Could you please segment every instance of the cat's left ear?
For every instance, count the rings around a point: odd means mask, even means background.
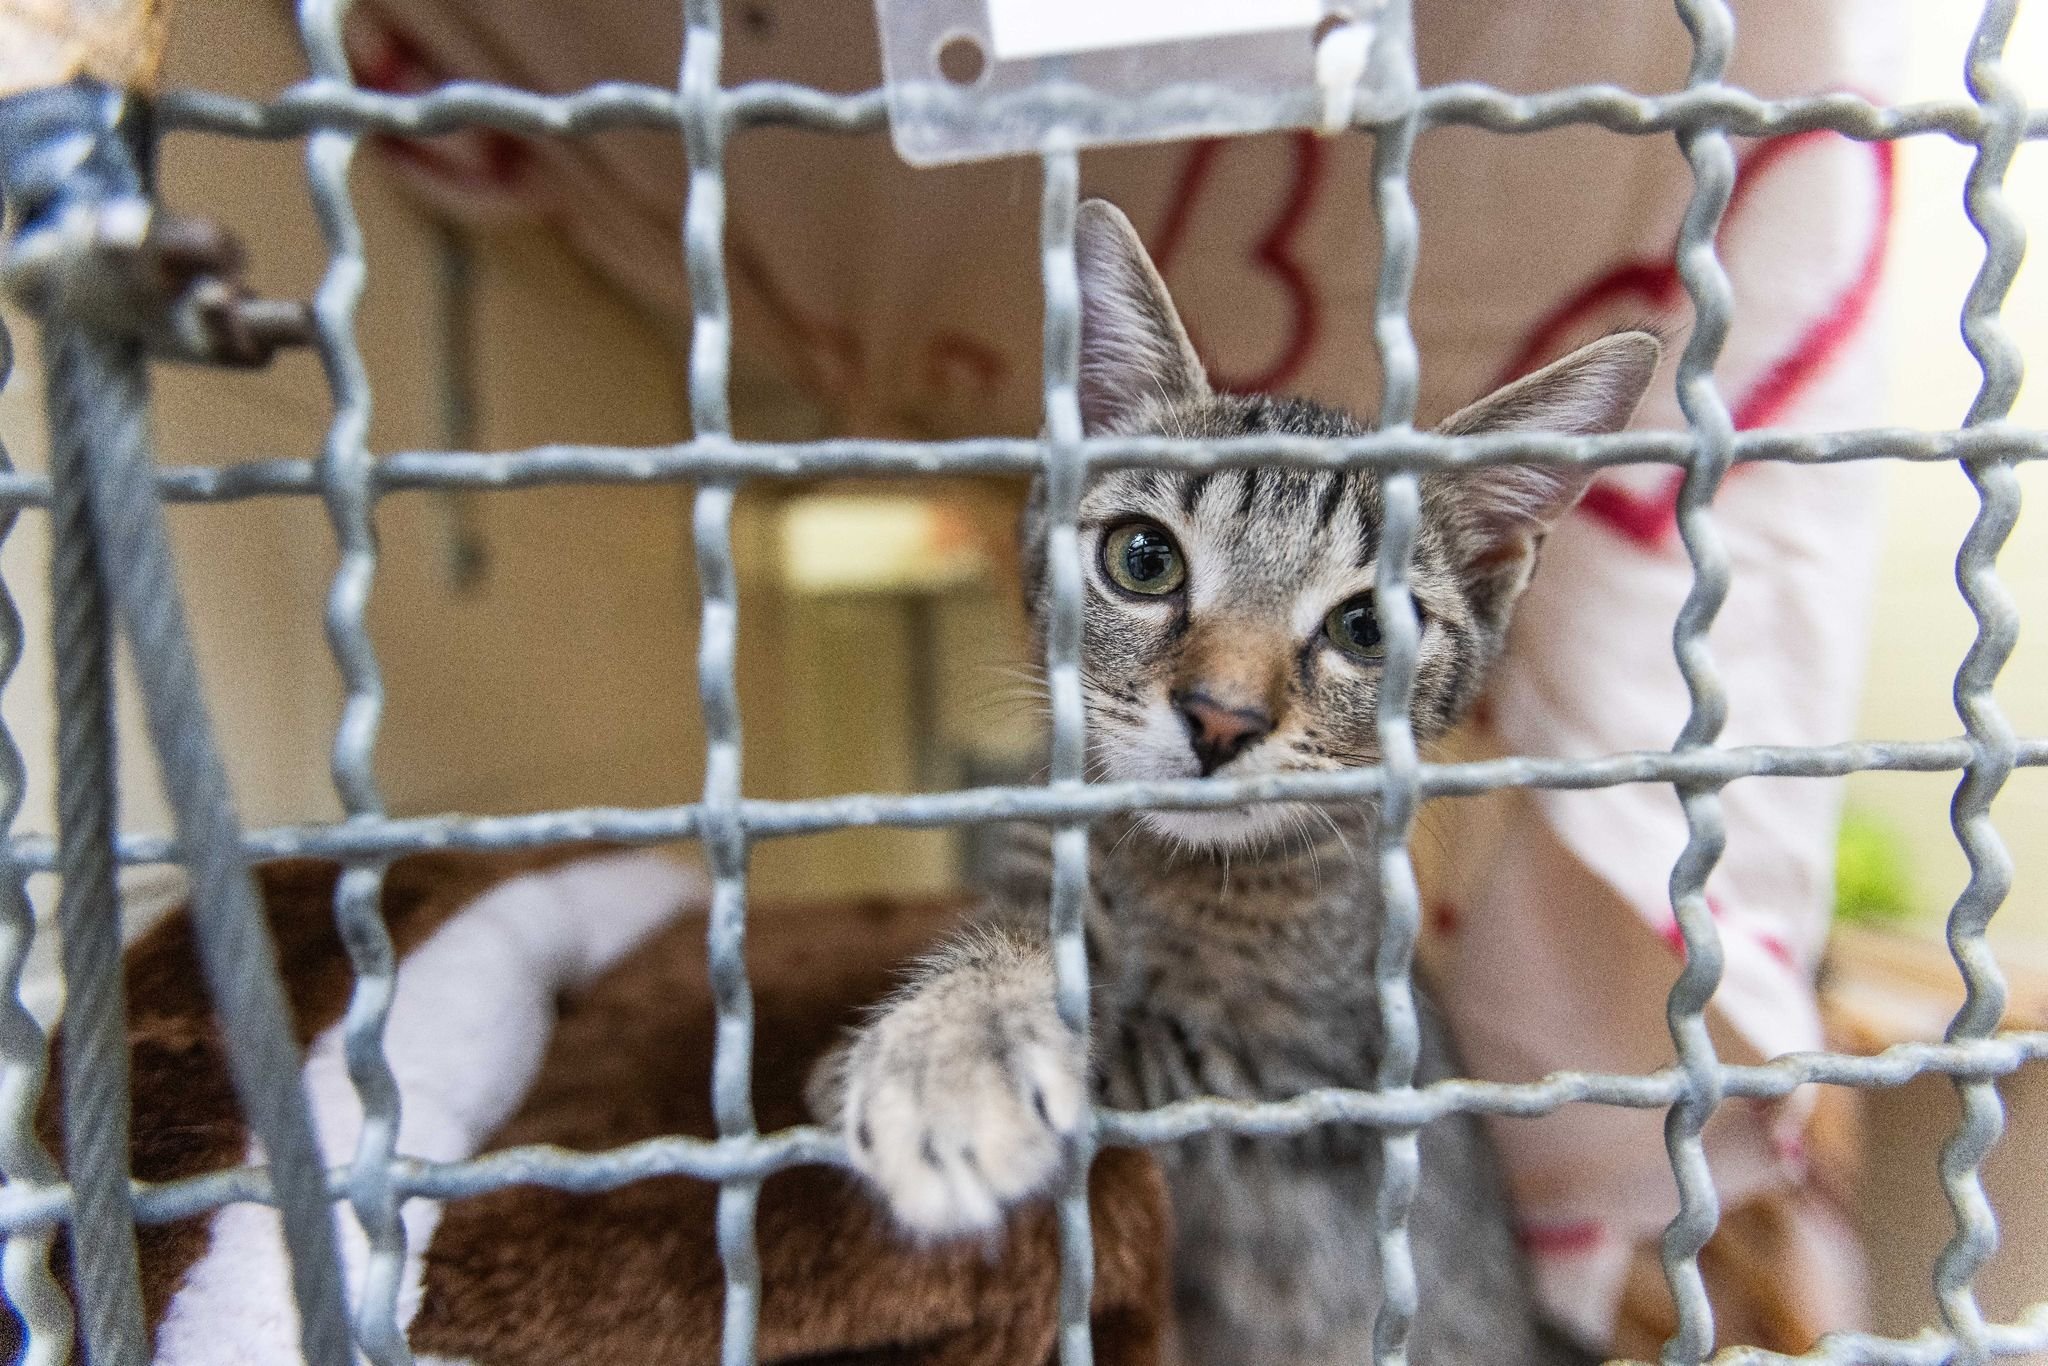
[[[1663,352],[1659,340],[1647,331],[1626,331],[1604,337],[1501,389],[1451,416],[1436,429],[1446,435],[1522,431],[1594,436],[1620,430],[1632,418],[1655,374]],[[1579,499],[1589,472],[1567,468],[1507,465],[1432,474],[1424,479],[1424,497],[1433,501],[1453,529],[1468,567],[1476,573],[1506,575],[1519,592],[1544,533]]]
[[[1079,395],[1085,433],[1117,432],[1154,402],[1172,403],[1208,393],[1205,373],[1165,285],[1130,222],[1120,210],[1100,199],[1080,204],[1074,242],[1081,298]]]

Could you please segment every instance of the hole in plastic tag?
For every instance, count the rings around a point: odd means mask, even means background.
[[[911,164],[932,165],[1073,147],[1197,138],[1306,126],[1329,131],[1398,117],[1411,107],[1416,93],[1407,0],[876,0],[894,146]]]

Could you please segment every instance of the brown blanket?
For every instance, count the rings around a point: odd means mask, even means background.
[[[688,1178],[661,1178],[592,1197],[522,1187],[448,1205],[427,1254],[424,1296],[410,1333],[415,1350],[497,1366],[716,1362],[724,1292],[711,1221],[716,1189]],[[1026,1211],[998,1243],[919,1251],[900,1238],[849,1175],[802,1167],[773,1175],[762,1187],[758,1232],[761,1267],[760,1361],[818,1366],[1039,1366],[1055,1359],[1057,1258],[1050,1210]],[[711,1000],[697,915],[657,933],[591,989],[566,1002],[540,1074],[523,1107],[488,1146],[547,1143],[591,1151],[664,1134],[709,1135]],[[810,1063],[857,1012],[889,987],[892,968],[945,927],[952,906],[877,903],[755,909],[747,948],[756,1009],[755,1104],[764,1131],[804,1121],[801,1092]],[[187,921],[180,912],[135,943],[127,955],[135,1093],[134,1169],[154,1181],[234,1164],[247,1144],[197,977]],[[1142,1366],[1157,1361],[1165,1302],[1167,1215],[1163,1184],[1148,1156],[1112,1149],[1099,1157],[1090,1180],[1096,1236],[1095,1352],[1107,1366]],[[348,988],[347,962],[330,923],[334,867],[300,860],[259,870],[303,1044],[340,1018]],[[512,858],[438,854],[400,860],[386,881],[384,915],[402,955],[495,881],[562,859],[564,853]],[[209,1240],[206,1219],[142,1232],[147,1309],[154,1324]],[[7,1316],[0,1346],[13,1356],[19,1327]]]

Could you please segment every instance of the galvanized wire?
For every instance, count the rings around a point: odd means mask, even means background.
[[[1092,820],[1142,810],[1217,810],[1255,801],[1375,801],[1385,784],[1379,769],[1248,778],[1096,783],[1069,792],[1036,786],[995,786],[932,794],[867,794],[792,800],[744,799],[739,810],[750,841],[799,836],[849,828],[928,828],[1012,821],[1048,823]],[[1924,772],[1959,771],[1969,762],[1972,747],[1966,738],[1929,741],[1858,741],[1816,746],[1736,746],[1688,751],[1635,751],[1583,759],[1505,758],[1419,766],[1419,790],[1423,797],[1468,796],[1496,790],[1586,790],[1639,783],[1728,782],[1750,777],[1832,778],[1869,771]],[[570,842],[602,841],[638,846],[701,837],[706,827],[705,808],[695,803],[647,808],[592,807],[507,816],[430,816],[274,828],[249,833],[243,846],[251,858],[320,857],[340,859],[431,850],[512,851]],[[162,835],[124,834],[116,843],[117,858],[126,865],[181,862],[177,841]],[[5,844],[24,872],[54,869],[54,846],[47,835],[23,834]],[[2019,739],[2014,760],[2019,767],[2048,766],[2048,738]]]
[[[87,1352],[95,1361],[140,1363],[148,1349],[127,1176],[130,1113],[120,910],[115,884],[116,784],[111,621],[116,611],[129,640],[164,788],[191,870],[193,916],[200,965],[221,1019],[230,1076],[251,1132],[276,1171],[303,1349],[320,1366],[346,1361],[347,1341],[323,1170],[299,1084],[297,1049],[192,655],[149,461],[147,387],[141,340],[154,320],[75,316],[73,294],[57,288],[42,296],[55,506],[51,587],[57,680],[60,921],[67,1001],[63,1119],[68,1163],[81,1192],[72,1228],[73,1274]],[[34,96],[53,116],[20,151],[33,158],[58,145],[79,208],[146,208],[148,149],[134,101],[84,82]],[[9,185],[9,211],[26,220],[55,188],[29,176]],[[24,1355],[44,1356],[50,1344],[29,1341]]]
[[[372,92],[314,79],[292,86],[270,101],[260,101],[201,91],[170,91],[159,104],[165,128],[264,139],[299,137],[319,126],[414,137],[481,126],[522,135],[581,135],[621,128],[679,129],[686,117],[676,91],[624,82],[607,82],[557,96],[461,80],[418,95]],[[1744,137],[1771,137],[1826,128],[1865,142],[1935,134],[1971,144],[1980,136],[1984,109],[1969,101],[1929,101],[1890,107],[1844,91],[1766,101],[1738,87],[1704,83],[1673,94],[1648,96],[1600,83],[1515,95],[1475,83],[1456,83],[1424,91],[1418,105],[1424,128],[1465,125],[1503,133],[1540,132],[1578,123],[1636,136],[1712,125]],[[760,80],[722,91],[721,113],[730,131],[772,125],[839,133],[874,132],[884,126],[885,98],[880,89],[844,94]],[[1137,105],[1074,89],[1021,96],[1015,103],[1019,118],[1042,118],[1047,109],[1073,110],[1079,118],[1100,123],[1113,107],[1130,117],[1202,104],[1242,105],[1245,97],[1197,85],[1169,85]],[[2048,137],[2048,107],[2028,110],[2025,137]]]
[[[1052,791],[1072,793],[1085,783],[1085,716],[1081,672],[1083,579],[1078,520],[1085,479],[1078,384],[1081,322],[1081,302],[1074,239],[1079,200],[1079,163],[1071,144],[1047,152],[1043,159],[1041,246],[1045,310],[1043,352],[1045,562],[1052,603],[1046,630],[1046,679],[1051,712],[1050,783]],[[1061,1276],[1059,1353],[1062,1366],[1087,1366],[1092,1360],[1089,1322],[1094,1270],[1087,1173],[1095,1148],[1092,1107],[1083,1095],[1081,1136],[1074,1146],[1057,1196]],[[1091,1024],[1085,924],[1089,868],[1087,824],[1072,821],[1054,829],[1052,881],[1048,912],[1058,1014],[1085,1041]]]
[[[1272,1137],[1298,1135],[1322,1126],[1420,1127],[1458,1113],[1531,1119],[1582,1103],[1634,1109],[1667,1109],[1686,1092],[1683,1071],[1670,1068],[1639,1076],[1561,1072],[1533,1084],[1452,1080],[1397,1094],[1329,1088],[1270,1103],[1202,1097],[1142,1112],[1098,1111],[1097,1139],[1111,1146],[1150,1146],[1211,1132]],[[836,1134],[802,1125],[775,1134],[724,1139],[656,1138],[597,1153],[538,1145],[501,1150],[473,1159],[437,1163],[402,1157],[394,1162],[399,1190],[409,1198],[456,1199],[523,1184],[576,1193],[597,1193],[656,1177],[679,1176],[708,1181],[763,1177],[796,1164],[849,1165]],[[1759,1065],[1724,1065],[1725,1095],[1736,1099],[1779,1100],[1814,1084],[1893,1089],[1925,1075],[1995,1079],[2048,1060],[2048,1032],[2008,1031],[1992,1038],[1959,1044],[1903,1044],[1866,1058],[1823,1053],[1788,1054]],[[233,1202],[278,1203],[266,1169],[245,1167],[134,1188],[137,1216],[143,1223],[167,1223]],[[70,1209],[67,1187],[0,1189],[0,1236],[10,1237],[66,1222]],[[330,1190],[344,1195],[349,1167],[330,1171]]]
[[[0,1179],[8,1188],[31,1189],[62,1184],[62,1172],[34,1128],[47,1076],[48,1039],[22,1001],[20,988],[36,930],[24,872],[5,852],[0,852]],[[59,1366],[70,1357],[75,1325],[71,1309],[49,1266],[56,1231],[44,1228],[6,1239],[0,1255],[0,1288],[25,1324],[23,1366]],[[5,726],[0,724],[0,833],[11,832],[25,798],[27,773],[20,749]],[[22,622],[11,593],[0,581],[0,692],[13,678],[23,654]],[[12,376],[12,339],[0,321],[0,391]],[[14,529],[17,514],[0,512],[0,547]],[[11,457],[0,441],[0,470],[12,469]]]
[[[694,441],[634,448],[564,444],[501,452],[405,451],[381,457],[371,472],[376,495],[439,489],[516,490],[560,484],[665,484],[700,480],[803,479],[856,475],[911,476],[945,473],[1030,474],[1043,467],[1043,446],[1027,438],[996,437],[937,441],[829,439],[812,442]],[[1693,449],[1691,436],[1674,432],[1636,432],[1591,438],[1521,432],[1446,436],[1429,432],[1394,431],[1340,440],[1271,434],[1203,441],[1164,437],[1091,437],[1080,450],[1088,471],[1119,467],[1207,470],[1264,465],[1300,470],[1409,468],[1419,471],[1510,463],[1607,468],[1636,464],[1686,465]],[[1820,433],[1762,430],[1737,433],[1733,446],[1734,461],[1813,465],[1889,460],[1932,463],[1997,456],[2018,462],[2048,457],[2048,434],[2008,422],[1961,430],[1869,429]],[[157,486],[165,501],[209,503],[320,492],[316,462],[284,458],[160,469]],[[51,492],[45,475],[0,472],[0,508],[47,507]]]
[[[139,445],[147,412],[142,359],[137,343],[95,337],[74,325],[45,328],[52,472],[58,499],[52,510],[52,639],[56,666],[60,891],[57,915],[66,998],[60,1051],[65,1165],[77,1201],[70,1237],[82,1345],[95,1365],[141,1366],[147,1357],[137,1251],[128,1184],[130,1106],[120,909],[115,882],[116,807],[112,633],[91,498],[93,443]]]
[[[1952,1040],[1988,1037],[2004,1015],[2006,985],[1984,933],[2012,886],[2012,860],[1990,817],[1990,806],[2015,766],[2017,739],[1994,694],[1996,678],[2017,643],[2018,608],[1996,575],[1996,558],[2017,521],[2021,494],[2011,463],[1995,457],[1963,464],[1981,500],[1978,513],[1959,550],[1956,579],[1977,623],[1976,635],[1956,674],[1954,702],[1974,752],[1952,803],[1952,829],[1969,862],[1970,879],[1948,916],[1948,937],[1967,995],[1948,1033]],[[2002,182],[2018,146],[2025,110],[2018,87],[2004,71],[2000,59],[2017,11],[2017,0],[1988,0],[1973,38],[1966,70],[1969,90],[1984,110],[1976,157],[1965,184],[1964,208],[1985,243],[1985,258],[1964,303],[1961,328],[1983,378],[1964,425],[1997,421],[2009,414],[2021,381],[2023,357],[1998,317],[2024,251],[2025,229],[2002,193]],[[1982,1080],[1957,1081],[1962,1121],[1941,1154],[1941,1177],[1957,1228],[1935,1267],[1936,1291],[1944,1323],[1959,1345],[1956,1360],[1969,1366],[1986,1360],[1993,1349],[1972,1280],[1998,1246],[1998,1223],[1981,1180],[1981,1166],[2004,1129],[2004,1107],[1995,1084]]]
[[[1372,967],[1382,1035],[1374,1088],[1383,1093],[1412,1089],[1421,1048],[1411,969],[1420,926],[1419,894],[1409,846],[1420,790],[1419,758],[1410,715],[1421,632],[1408,581],[1420,514],[1419,475],[1399,468],[1381,476],[1382,523],[1375,560],[1375,614],[1383,634],[1385,659],[1377,694],[1376,725],[1383,777],[1374,826],[1380,922]],[[1375,132],[1372,191],[1382,241],[1373,333],[1384,381],[1378,425],[1383,432],[1410,429],[1420,388],[1419,357],[1408,316],[1421,229],[1409,185],[1409,170],[1420,119],[1413,115]],[[1401,1366],[1419,1299],[1407,1219],[1420,1182],[1419,1131],[1414,1128],[1382,1129],[1374,1219],[1382,1297],[1372,1332],[1375,1360],[1385,1366]]]
[[[320,128],[308,139],[306,172],[330,261],[314,301],[316,341],[334,406],[325,444],[314,472],[339,552],[326,603],[326,635],[346,692],[329,760],[332,780],[344,813],[352,821],[377,820],[386,812],[374,773],[374,752],[385,698],[381,673],[364,619],[378,564],[372,523],[374,462],[367,444],[373,395],[355,337],[355,317],[367,276],[362,237],[347,184],[359,134]],[[336,884],[333,914],[355,978],[343,1024],[345,1063],[363,1113],[347,1197],[368,1246],[353,1319],[356,1344],[376,1366],[410,1366],[412,1359],[397,1313],[407,1255],[401,1198],[390,1181],[401,1121],[399,1088],[382,1043],[396,986],[396,958],[380,905],[386,860],[372,856],[349,861]],[[309,65],[319,79],[345,84],[352,79],[341,35],[348,0],[302,0],[298,17]]]
[[[1730,564],[1708,508],[1732,461],[1733,421],[1714,381],[1714,367],[1732,321],[1733,292],[1714,245],[1734,186],[1735,158],[1727,132],[1714,128],[1684,128],[1677,134],[1694,186],[1678,239],[1676,266],[1697,317],[1677,369],[1678,400],[1696,446],[1677,500],[1676,523],[1692,567],[1692,582],[1674,624],[1674,650],[1689,698],[1690,712],[1673,749],[1684,751],[1714,746],[1724,723],[1728,703],[1706,639],[1729,588]],[[1714,1317],[1697,1258],[1719,1223],[1719,1201],[1701,1134],[1723,1096],[1723,1077],[1705,1015],[1721,979],[1724,957],[1707,901],[1706,882],[1726,846],[1718,787],[1684,781],[1676,785],[1689,835],[1670,875],[1670,897],[1684,946],[1684,964],[1668,995],[1667,1024],[1688,1085],[1665,1119],[1666,1144],[1680,1203],[1662,1238],[1662,1263],[1677,1309],[1677,1324],[1661,1355],[1666,1363],[1698,1363],[1714,1349]],[[1678,10],[1694,43],[1688,86],[1718,84],[1732,56],[1736,22],[1725,0],[1678,0]]]
[[[359,977],[345,1032],[366,1126],[353,1161],[326,1173],[327,1194],[351,1202],[371,1244],[356,1333],[373,1361],[408,1360],[395,1316],[405,1199],[453,1199],[524,1183],[590,1193],[665,1174],[721,1182],[716,1239],[727,1272],[722,1361],[752,1361],[760,1290],[753,1221],[760,1181],[795,1163],[845,1163],[838,1137],[809,1127],[761,1136],[751,1107],[752,1005],[744,964],[747,858],[751,841],[854,827],[919,827],[1023,819],[1055,826],[1051,918],[1059,1008],[1071,1025],[1086,1028],[1086,831],[1098,818],[1144,808],[1205,809],[1283,799],[1373,804],[1385,928],[1374,967],[1386,1047],[1372,1091],[1326,1090],[1282,1101],[1189,1100],[1144,1113],[1096,1112],[1057,1197],[1061,1248],[1060,1353],[1066,1366],[1087,1361],[1091,1262],[1085,1167],[1097,1144],[1158,1144],[1201,1133],[1292,1134],[1334,1123],[1378,1129],[1384,1161],[1376,1217],[1383,1291],[1375,1358],[1401,1362],[1418,1295],[1405,1236],[1420,1127],[1450,1115],[1536,1116],[1579,1102],[1663,1110],[1680,1204],[1663,1249],[1680,1316],[1667,1360],[1701,1361],[1714,1338],[1696,1262],[1718,1208],[1699,1133],[1722,1097],[1776,1101],[1804,1085],[1895,1086],[1928,1074],[1956,1080],[1965,1118],[1942,1163],[1958,1230],[1937,1271],[1944,1326],[1912,1339],[1836,1335],[1796,1361],[1970,1361],[2048,1346],[2048,1304],[2007,1325],[1986,1324],[1970,1287],[1997,1234],[1978,1173],[2001,1124],[1996,1082],[2048,1057],[2048,1033],[1995,1033],[2003,996],[1983,931],[2009,880],[2009,861],[1985,813],[2012,768],[2048,764],[2048,739],[2016,737],[1990,697],[2018,619],[1991,566],[2018,510],[2017,462],[2048,456],[2048,434],[2008,423],[2020,358],[1996,318],[2024,239],[1998,184],[2020,140],[2048,137],[2048,109],[2029,109],[1997,63],[2013,0],[1990,0],[1970,62],[1970,99],[1891,107],[1848,94],[1765,101],[1723,82],[1733,32],[1723,0],[1677,0],[1696,47],[1686,90],[1654,97],[1600,85],[1515,95],[1468,83],[1424,91],[1408,116],[1375,130],[1375,193],[1384,244],[1374,328],[1387,384],[1380,431],[1343,442],[1266,435],[1204,444],[1161,438],[1082,439],[1074,385],[1080,310],[1071,244],[1079,178],[1072,150],[1050,143],[1044,158],[1045,430],[1039,440],[736,442],[728,405],[731,323],[723,246],[726,142],[761,125],[859,134],[882,126],[881,92],[836,94],[772,82],[721,88],[716,0],[685,0],[683,55],[675,89],[612,83],[556,96],[463,82],[410,96],[352,86],[338,37],[344,0],[305,0],[300,17],[314,76],[263,102],[188,91],[159,102],[163,126],[253,138],[309,137],[309,179],[331,255],[317,310],[336,415],[322,457],[156,471],[162,499],[205,502],[320,494],[341,549],[326,615],[347,696],[332,759],[346,821],[185,840],[123,834],[111,852],[120,863],[316,854],[346,861],[336,912]],[[385,816],[371,766],[383,694],[364,616],[376,564],[370,517],[378,497],[414,490],[489,490],[598,483],[692,484],[702,617],[697,670],[708,746],[701,801],[646,809],[591,808],[492,818]],[[690,166],[683,230],[692,312],[690,439],[648,448],[554,445],[519,452],[411,451],[372,458],[367,443],[370,391],[352,333],[366,263],[346,184],[356,139],[473,128],[536,136],[651,127],[682,137]],[[1049,509],[1051,782],[1045,787],[777,801],[746,798],[741,785],[732,506],[746,479],[974,472],[1042,473]],[[379,871],[390,858],[430,848],[516,849],[587,837],[646,843],[701,838],[714,875],[707,948],[717,1010],[713,1139],[660,1138],[602,1154],[527,1147],[460,1162],[426,1163],[397,1154],[398,1098],[380,1043],[395,965],[377,907]],[[1117,465],[1207,469],[1251,464],[1382,470],[1387,516],[1375,590],[1390,644],[1377,769],[1243,780],[1086,784],[1079,680],[1080,584],[1075,515],[1087,475]],[[1588,438],[1519,434],[1447,438],[1410,430],[1418,374],[1406,315],[1417,235],[1406,157],[1419,131],[1454,124],[1513,134],[1581,124],[1633,135],[1676,132],[1696,177],[1677,262],[1699,317],[1678,380],[1688,431]],[[1692,709],[1670,752],[1422,763],[1406,718],[1417,627],[1404,589],[1420,471],[1521,460],[1602,468],[1643,462],[1685,467],[1678,523],[1696,575],[1673,638]],[[1534,1083],[1413,1082],[1417,1036],[1409,975],[1418,917],[1407,835],[1421,799],[1511,788],[1583,789],[1664,782],[1679,790],[1690,833],[1671,885],[1688,959],[1668,1004],[1677,1064],[1640,1077],[1565,1072]],[[1861,140],[1936,135],[1976,147],[1967,203],[1987,259],[1963,316],[1985,383],[1967,423],[1953,432],[1735,433],[1711,380],[1731,301],[1712,243],[1733,175],[1728,139],[1827,128]],[[1821,464],[1877,459],[1962,462],[1983,503],[1957,565],[1979,634],[1957,677],[1961,738],[1796,746],[1717,746],[1725,702],[1704,643],[1729,573],[1706,510],[1717,482],[1739,461]],[[1738,1067],[1717,1060],[1703,1021],[1720,967],[1703,888],[1721,849],[1719,790],[1748,777],[1834,777],[1868,770],[1961,772],[1954,822],[1973,875],[1949,922],[1969,997],[1947,1044],[1898,1046],[1870,1059],[1806,1053]],[[31,1362],[61,1358],[68,1325],[42,1262],[54,1229],[99,1223],[35,1149],[32,1122],[41,1041],[20,1012],[0,1017],[0,1233],[8,1238],[3,1285],[31,1320]],[[236,1199],[281,1204],[289,1220],[323,1212],[317,1188],[272,1189],[287,1172],[242,1168],[117,1192],[143,1223],[192,1216]],[[17,982],[28,931],[18,879],[59,861],[47,836],[8,834],[0,848],[0,984]],[[1101,125],[1218,97],[1183,85],[1113,107],[1055,86],[1018,97],[1020,117],[1058,112]],[[0,468],[0,517],[54,502],[51,480]],[[15,649],[0,610],[0,674]],[[19,804],[19,781],[0,785],[0,808]]]
[[[312,1136],[288,1012],[198,680],[149,459],[147,385],[140,341],[151,320],[133,317],[126,333],[102,316],[74,317],[72,296],[57,290],[43,299],[54,493],[52,598],[57,677],[60,923],[66,982],[64,1113],[67,1158],[81,1191],[73,1224],[74,1274],[87,1351],[95,1361],[141,1362],[147,1347],[127,1178],[129,1108],[119,909],[114,886],[116,793],[112,685],[112,615],[117,613],[130,645],[165,792],[191,872],[192,916],[201,970],[216,1006],[236,1097],[282,1191],[281,1212],[304,1353],[316,1366],[340,1366],[349,1356],[322,1159]],[[74,151],[71,190],[82,205],[140,204],[152,149],[140,146],[133,102],[88,85],[65,88],[35,146],[58,142]],[[9,187],[11,213],[31,213],[33,178]],[[46,1355],[32,1321],[25,1355]],[[20,1129],[8,1141],[18,1152],[34,1135]]]
[[[700,591],[698,681],[706,739],[702,838],[714,880],[707,923],[707,954],[716,1015],[713,1067],[713,1111],[720,1138],[745,1142],[757,1134],[752,1102],[753,1002],[744,959],[749,835],[743,817],[741,725],[737,685],[738,596],[731,529],[736,487],[731,481],[701,483],[695,495],[693,526]],[[688,384],[694,438],[714,445],[730,440],[731,317],[724,246],[726,125],[720,115],[721,12],[718,0],[683,0],[684,44],[675,92],[689,166],[682,243],[693,305]],[[726,1277],[720,1361],[726,1366],[745,1366],[754,1359],[761,1291],[756,1229],[760,1178],[743,1174],[721,1182],[715,1217],[717,1246]]]
[[[201,964],[225,1036],[230,1072],[250,1126],[287,1198],[280,1202],[306,1359],[315,1366],[338,1366],[350,1360],[332,1222],[325,1204],[320,1158],[300,1084],[299,1057],[265,922],[246,863],[228,785],[212,735],[176,589],[167,533],[147,480],[140,407],[105,403],[120,376],[76,374],[79,410],[109,421],[132,411],[135,419],[88,444],[91,504],[99,570],[108,598],[120,613],[135,661],[149,728],[191,876],[191,901]],[[70,752],[60,740],[60,775]]]
[[[146,410],[140,357],[127,342],[77,334],[61,322],[52,324],[53,464],[66,517],[60,522],[61,580],[55,584],[58,625],[60,803],[73,806],[66,788],[97,788],[78,803],[112,803],[110,702],[94,701],[110,642],[104,618],[95,620],[73,556],[88,553],[103,599],[119,611],[135,659],[148,725],[191,875],[194,928],[202,969],[219,1015],[236,1094],[285,1196],[281,1208],[305,1355],[314,1366],[339,1366],[349,1360],[341,1287],[321,1164],[300,1085],[298,1054],[264,919],[246,863],[240,831],[206,711],[176,589],[166,530],[147,475]],[[94,847],[68,848],[58,862],[67,882],[89,890],[105,879],[112,965],[66,981],[88,1038],[107,992],[113,994],[113,1058],[87,1055],[93,1069],[118,1078],[126,1067],[126,1031],[119,1028],[119,930],[111,900],[112,817]],[[67,1126],[103,1127],[121,1136],[121,1167],[126,1167],[125,1085],[114,1093],[112,1118],[72,1096],[67,1083]],[[128,1272],[126,1266],[84,1264],[79,1283],[87,1306],[88,1346],[97,1350],[90,1319],[94,1297]],[[142,1350],[139,1300],[122,1331]],[[76,506],[89,510],[89,538],[79,536]],[[139,1360],[112,1346],[111,1360]],[[73,1232],[93,1226],[87,1209]]]

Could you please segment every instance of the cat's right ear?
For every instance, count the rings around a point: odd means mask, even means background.
[[[1209,392],[1204,371],[1158,272],[1125,214],[1105,201],[1090,199],[1079,206],[1075,244],[1081,299],[1079,391],[1084,431],[1091,434],[1121,431],[1148,403],[1196,398]]]
[[[1586,487],[1586,468],[1498,465],[1432,473],[1423,479],[1423,500],[1439,510],[1474,601],[1494,629],[1506,629],[1508,612],[1533,573],[1537,552],[1550,527],[1567,512]],[[1663,353],[1659,339],[1649,332],[1631,329],[1602,338],[1501,389],[1449,418],[1436,430],[1447,435],[1524,431],[1585,435],[1609,434],[1627,426],[1655,375]]]
[[[1504,387],[1453,415],[1436,429],[1446,435],[1525,431],[1594,436],[1619,431],[1628,424],[1653,380],[1663,355],[1660,340],[1648,331],[1628,330],[1605,336]],[[1425,487],[1447,490],[1448,503],[1457,509],[1456,520],[1475,544],[1475,554],[1503,559],[1516,559],[1571,507],[1586,485],[1586,469],[1507,465],[1485,466],[1430,477]]]

